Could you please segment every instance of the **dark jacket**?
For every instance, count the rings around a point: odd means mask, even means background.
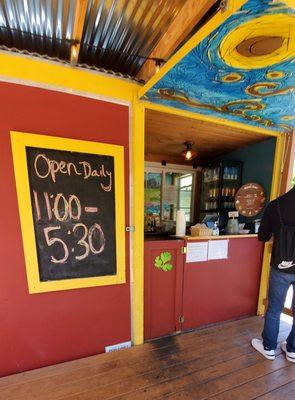
[[[283,222],[286,225],[295,226],[295,188],[289,191],[289,192],[275,200],[269,203],[265,210],[261,223],[258,235],[258,239],[264,242],[269,241],[273,236],[274,242],[271,261],[271,267],[277,268],[281,261],[277,250],[276,249],[276,239],[279,234],[281,226],[277,203],[279,202],[280,209]],[[295,268],[288,270],[282,270],[283,272],[290,273],[295,273]]]

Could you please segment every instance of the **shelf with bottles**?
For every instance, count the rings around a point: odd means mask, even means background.
[[[223,181],[236,181],[240,180],[240,167],[238,166],[224,166],[223,171],[222,177]]]
[[[213,167],[215,168],[208,167],[203,170],[203,183],[205,184],[209,184],[216,183],[220,182],[220,167]]]
[[[204,168],[202,175],[202,186],[201,209],[202,213],[218,211],[228,212],[234,210],[234,202],[235,196],[241,184],[242,168],[242,162],[236,161],[222,161],[220,162]]]
[[[219,199],[217,198],[214,200],[208,200],[208,199],[205,201],[203,211],[211,211],[218,210],[219,206]]]
[[[221,190],[221,199],[228,198],[235,198],[236,193],[238,189],[238,187],[223,186]]]
[[[218,186],[214,187],[207,188],[209,189],[207,191],[206,189],[206,194],[205,199],[209,200],[213,200],[216,199],[216,201],[219,197],[220,191]]]

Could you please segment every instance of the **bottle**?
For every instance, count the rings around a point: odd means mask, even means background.
[[[214,223],[214,227],[212,233],[213,236],[219,236],[219,230],[218,223],[216,220]]]
[[[215,170],[215,181],[218,181],[219,177],[219,171],[217,167]]]
[[[232,180],[234,179],[234,168],[229,168],[229,179]]]
[[[223,175],[223,179],[227,179],[227,167],[225,167],[224,170]]]

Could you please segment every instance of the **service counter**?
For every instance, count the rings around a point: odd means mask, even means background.
[[[184,240],[189,241],[208,240],[213,240],[230,239],[253,238],[257,238],[258,235],[256,234],[250,234],[244,235],[240,234],[238,235],[228,235],[210,236],[198,236],[200,237],[192,236],[186,236],[185,235]]]
[[[238,235],[232,236],[199,237],[169,238],[162,240],[145,240],[145,340],[171,334],[178,331],[184,331],[218,322],[256,314],[263,253],[263,244],[257,240],[257,235]],[[200,242],[209,242],[213,240],[228,240],[228,250],[227,257],[223,259],[192,262],[188,262],[187,253],[188,244]]]

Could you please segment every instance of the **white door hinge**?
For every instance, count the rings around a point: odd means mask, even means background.
[[[125,232],[135,232],[135,226],[126,226],[125,230],[127,231]]]

